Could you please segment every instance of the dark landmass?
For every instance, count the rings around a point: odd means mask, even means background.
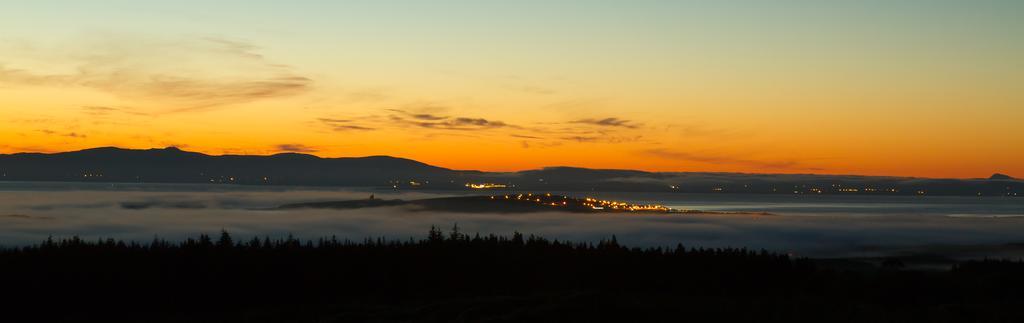
[[[211,183],[301,185],[384,185],[391,179],[416,177],[433,178],[446,178],[452,171],[406,159],[381,156],[354,158],[321,158],[310,155],[287,153],[268,156],[256,156],[234,155],[214,156],[185,151],[175,148],[140,150],[133,150],[109,147],[54,154],[25,153],[0,156],[0,174],[4,180],[25,181],[142,182],[165,183]]]
[[[989,177],[990,180],[1016,180],[1016,178],[1004,174],[996,173]]]
[[[411,210],[478,213],[518,213],[559,211],[564,212],[583,212],[588,213],[611,212],[653,212],[660,213],[679,212],[659,205],[645,205],[614,201],[603,201],[587,198],[580,198],[548,194],[521,193],[501,195],[434,198],[405,201],[398,199],[387,200],[379,199],[369,199],[289,204],[281,206],[277,209],[315,208],[338,209],[353,209],[390,206],[409,206]]]
[[[395,206],[405,206],[414,211],[459,212],[470,213],[516,213],[549,212],[598,213],[653,213],[739,215],[773,215],[766,212],[734,212],[672,209],[664,206],[641,204],[619,201],[612,201],[547,194],[520,193],[499,195],[450,197],[413,200],[385,199],[367,199],[287,204],[275,209],[300,209],[304,208],[325,209],[354,209]]]
[[[4,306],[4,319],[15,322],[593,322],[1021,322],[1024,318],[1024,263],[993,260],[964,262],[939,271],[906,270],[901,259],[889,258],[876,263],[808,260],[748,249],[658,248],[627,248],[613,238],[595,244],[566,242],[515,233],[510,237],[467,235],[454,230],[448,234],[432,229],[426,239],[399,241],[376,239],[353,241],[326,238],[313,241],[259,238],[238,242],[224,231],[218,239],[204,235],[178,244],[157,239],[147,244],[109,240],[88,242],[75,238],[20,248],[0,249],[0,301]]]
[[[998,173],[986,179],[936,179],[897,177],[795,174],[763,174],[676,172],[654,172],[556,167],[508,173],[453,170],[429,165],[412,160],[383,156],[352,158],[322,158],[310,155],[289,153],[266,156],[225,155],[214,156],[180,150],[176,148],[133,150],[108,147],[53,154],[27,153],[0,155],[0,180],[9,181],[134,182],[159,183],[203,183],[259,185],[334,186],[364,186],[399,189],[531,191],[626,191],[649,192],[798,194],[897,195],[1024,196],[1024,182]]]

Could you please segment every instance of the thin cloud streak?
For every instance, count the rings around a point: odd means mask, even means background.
[[[65,137],[82,139],[87,138],[87,135],[78,133],[76,132],[59,132],[52,130],[45,129],[43,130],[39,130],[39,132],[49,135],[52,135]]]
[[[367,127],[359,125],[353,124],[356,121],[345,119],[321,118],[316,119],[321,123],[329,127],[334,131],[348,131],[352,130],[357,131],[364,131],[375,130],[375,128]]]
[[[472,131],[477,130],[488,130],[502,128],[519,128],[519,127],[500,121],[492,120],[476,117],[469,117],[449,116],[420,113],[413,113],[398,109],[386,109],[396,114],[389,115],[389,119],[394,123],[402,125],[410,125],[422,128],[438,130]]]
[[[411,113],[404,110],[398,109],[385,109],[388,111],[395,112],[409,117],[414,119],[432,121],[444,120],[450,118],[447,116],[442,116],[426,113]]]
[[[301,144],[280,144],[274,147],[277,151],[293,153],[314,153],[319,151],[318,149]]]
[[[72,87],[86,88],[142,102],[175,107],[163,112],[181,112],[210,109],[222,106],[296,95],[310,90],[314,80],[295,73],[290,67],[272,62],[256,52],[258,47],[248,43],[216,38],[194,38],[158,40],[111,36],[89,46],[65,49],[74,54],[65,59],[73,67],[69,73],[44,73],[23,69],[0,66],[0,84],[21,86]],[[108,109],[91,109],[96,114],[114,112]],[[113,41],[131,46],[108,46],[102,45]]]
[[[599,119],[591,118],[576,120],[569,123],[585,124],[597,126],[608,127],[619,127],[633,129],[639,128],[640,125],[633,122],[629,120],[622,119],[614,117],[609,117],[605,118],[601,118]]]

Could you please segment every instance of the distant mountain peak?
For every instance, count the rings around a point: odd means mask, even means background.
[[[127,149],[110,146],[106,146],[102,147],[99,147],[83,149],[76,152],[102,151],[120,151],[129,150]],[[76,151],[71,151],[67,153],[73,153]]]
[[[988,178],[991,180],[1014,180],[1015,178],[1008,175],[1003,174],[999,173],[995,173]]]
[[[285,159],[308,160],[317,160],[321,159],[319,156],[308,154],[289,152],[279,153],[269,156],[270,158]]]

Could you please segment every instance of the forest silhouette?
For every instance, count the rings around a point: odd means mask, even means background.
[[[486,322],[539,321],[543,322],[732,321],[899,322],[1024,321],[1023,262],[989,260],[964,262],[947,271],[904,270],[899,260],[891,259],[878,268],[850,270],[830,268],[815,261],[770,252],[735,248],[630,248],[619,244],[615,236],[597,243],[567,242],[518,233],[508,236],[464,234],[456,226],[447,233],[432,227],[425,239],[391,240],[381,238],[352,241],[335,237],[307,240],[259,237],[238,241],[227,232],[174,242],[156,238],[148,244],[113,240],[49,239],[35,246],[0,249],[0,283],[5,317],[18,322],[88,321],[213,322]]]

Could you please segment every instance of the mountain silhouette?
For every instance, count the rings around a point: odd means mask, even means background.
[[[267,156],[233,155],[216,156],[184,151],[174,147],[159,149],[138,150],[103,147],[78,151],[52,154],[24,153],[9,155],[0,155],[0,168],[5,180],[44,181],[75,181],[197,183],[270,184],[295,185],[381,185],[389,181],[407,178],[441,179],[450,177],[453,171],[407,159],[383,156],[376,156],[353,158],[322,158],[307,154],[285,153]]]
[[[515,172],[488,172],[447,169],[408,159],[385,156],[326,158],[300,153],[284,153],[264,156],[248,155],[210,155],[182,150],[175,147],[141,150],[103,147],[78,151],[49,154],[35,153],[0,154],[0,181],[126,182],[155,183],[200,183],[260,185],[359,186],[402,189],[469,189],[470,184],[488,184],[484,190],[505,190],[547,192],[564,191],[615,191],[693,193],[839,194],[912,195],[1024,196],[1024,182],[1001,174],[995,174],[989,179],[942,179],[870,176],[799,174],[766,174],[691,172],[653,172],[613,169],[591,169],[575,167],[553,167]]]
[[[1017,178],[1011,177],[1011,176],[999,173],[995,173],[988,178],[991,180],[1014,180]]]

